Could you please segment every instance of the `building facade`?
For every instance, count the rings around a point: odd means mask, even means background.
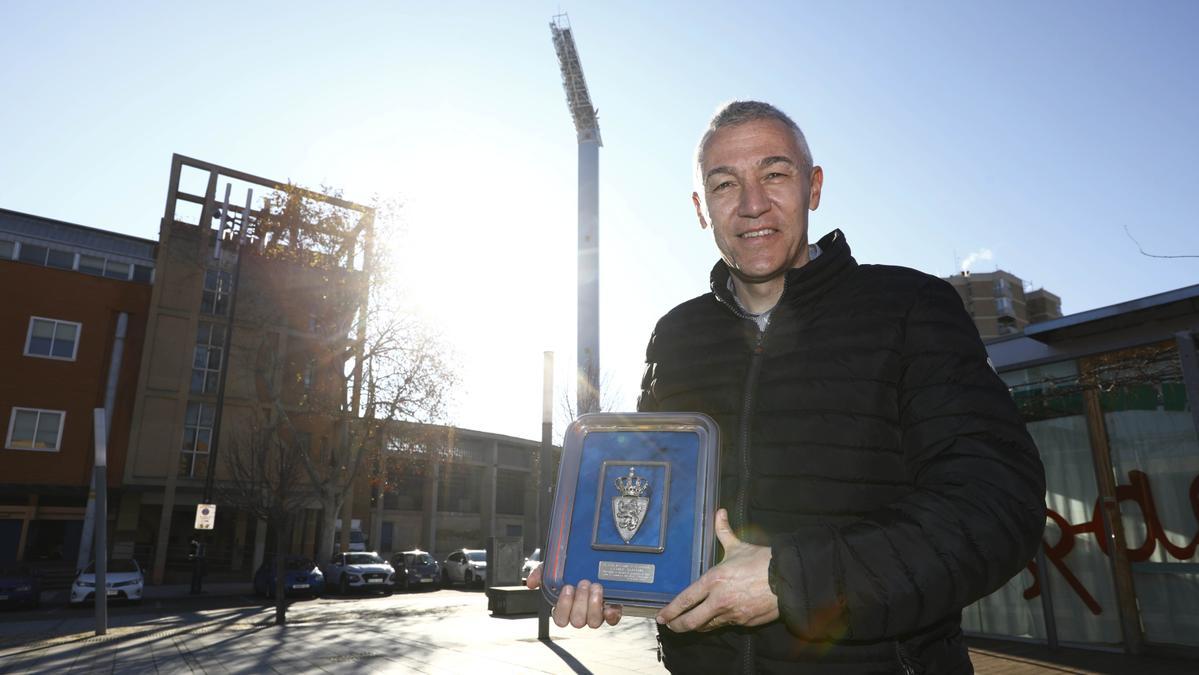
[[[1048,515],[1042,555],[1004,587],[966,610],[963,625],[979,633],[1135,652],[1199,648],[1199,358],[1195,351],[1199,329],[1199,285],[1030,325],[1023,332],[990,341],[986,348],[996,368],[1009,387],[1038,446],[1046,469]]]
[[[1018,333],[1031,323],[1037,323],[1061,317],[1061,302],[1059,297],[1044,289],[1026,290],[1022,279],[1002,270],[984,273],[972,273],[968,271],[945,278],[956,290],[984,340]]]
[[[381,481],[376,481],[372,494],[369,533],[369,544],[385,554],[418,548],[429,551],[440,559],[457,548],[484,548],[489,536],[522,537],[527,554],[540,545],[537,541],[541,528],[537,500],[537,460],[541,442],[467,429],[429,425],[397,424],[392,426],[391,460]]]
[[[56,568],[72,572],[78,564],[94,458],[93,409],[104,408],[108,425],[108,481],[113,499],[119,499],[154,272],[156,243],[142,239],[0,209],[0,286],[5,300],[0,304],[0,490],[0,562],[18,560],[30,562],[52,573]]]

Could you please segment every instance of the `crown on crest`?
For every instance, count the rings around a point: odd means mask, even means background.
[[[644,478],[635,475],[635,471],[634,467],[630,467],[627,476],[618,477],[613,483],[623,496],[632,497],[641,497],[647,495],[651,487],[649,481]]]

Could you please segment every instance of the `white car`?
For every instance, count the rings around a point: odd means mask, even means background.
[[[541,549],[537,548],[525,561],[522,567],[521,576],[522,583],[526,581],[529,575],[542,564],[541,553]]]
[[[140,604],[144,591],[144,576],[138,563],[132,559],[115,559],[108,562],[106,574],[107,597],[111,600],[126,600]],[[76,578],[70,589],[69,604],[78,605],[90,601],[94,601],[96,592],[95,563],[91,562]]]
[[[345,595],[352,590],[364,590],[381,592],[386,595],[392,595],[395,582],[394,568],[375,552],[342,552],[334,554],[329,564],[321,566],[327,589],[336,588],[340,594]]]
[[[487,565],[486,554],[485,550],[467,549],[460,549],[448,555],[442,566],[442,586],[447,587],[454,583],[463,583],[469,586],[477,584],[481,586],[486,582]]]

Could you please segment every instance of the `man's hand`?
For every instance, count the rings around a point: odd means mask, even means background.
[[[609,625],[616,625],[622,617],[622,607],[619,605],[603,604],[603,585],[585,580],[581,580],[577,588],[564,584],[551,614],[556,625],[560,627],[570,625],[581,629],[584,625],[597,629],[605,622]],[[530,573],[525,585],[532,590],[541,587],[543,566],[539,566]]]
[[[716,512],[715,533],[725,551],[725,558],[677,596],[657,614],[656,620],[674,632],[705,631],[729,625],[758,626],[779,618],[778,600],[768,586],[768,567],[772,556],[770,548],[744,543],[736,537],[729,525],[727,510],[721,509]]]

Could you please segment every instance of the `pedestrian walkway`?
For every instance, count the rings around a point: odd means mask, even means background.
[[[551,627],[551,642],[536,640],[536,618],[494,618],[486,612],[486,597],[479,592],[444,591],[379,598],[331,598],[292,604],[287,626],[273,625],[273,608],[259,605],[224,607],[219,599],[203,610],[186,601],[186,587],[176,588],[172,599],[163,586],[156,592],[149,596],[162,611],[116,612],[107,636],[94,637],[91,612],[65,610],[44,612],[17,622],[0,615],[0,673],[183,672],[200,673],[321,672],[474,673],[594,673],[598,675],[665,672],[658,660],[653,620],[628,616],[617,626],[594,630]],[[1056,673],[1177,674],[1199,672],[1199,661],[1178,661],[1076,650],[1049,651],[1042,645],[971,639],[972,657],[979,675],[1012,675]],[[209,593],[237,593],[241,587],[212,585]]]

